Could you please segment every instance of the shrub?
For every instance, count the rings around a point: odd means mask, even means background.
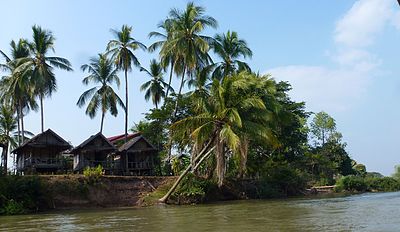
[[[365,180],[369,191],[399,191],[400,189],[400,182],[397,180],[391,177],[384,177],[380,178],[374,177],[372,178],[366,178]]]
[[[48,207],[48,202],[46,201],[50,198],[47,195],[46,188],[42,182],[39,177],[31,176],[4,176],[0,178],[0,214],[18,214],[26,212],[36,211]]]
[[[83,172],[84,175],[87,179],[87,183],[90,184],[94,184],[99,183],[100,179],[100,178],[103,174],[103,167],[100,165],[96,166],[98,167],[86,167]]]
[[[208,180],[198,177],[193,174],[188,174],[181,183],[181,184],[178,188],[173,195],[178,199],[178,202],[184,201],[189,202],[195,203],[202,202],[207,196],[209,192],[213,190],[218,188],[215,183],[210,180]]]
[[[348,175],[350,176],[345,176],[341,178],[337,181],[335,190],[338,191],[351,191],[362,192],[367,190],[367,185],[364,178],[358,176]]]

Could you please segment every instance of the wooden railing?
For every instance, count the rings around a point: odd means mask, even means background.
[[[24,165],[25,167],[34,165],[43,166],[60,166],[62,165],[62,161],[60,159],[54,158],[44,158],[46,159],[40,158],[28,158],[24,160]]]
[[[149,162],[128,162],[128,169],[132,170],[136,170],[151,169],[152,167],[151,163]]]
[[[102,169],[118,169],[120,167],[120,163],[119,162],[111,161],[106,161],[88,160],[83,160],[80,166],[83,167],[98,167],[96,166],[100,165],[104,168]]]

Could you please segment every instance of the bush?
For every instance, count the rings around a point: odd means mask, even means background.
[[[18,214],[28,212],[37,211],[44,208],[47,208],[49,204],[48,204],[47,200],[49,199],[48,194],[46,191],[46,188],[42,182],[38,177],[14,176],[4,176],[0,178],[0,214]]]
[[[178,188],[173,195],[177,199],[178,203],[198,203],[204,201],[207,196],[212,191],[218,188],[215,183],[210,180],[208,180],[198,177],[193,174],[188,174],[181,183]]]
[[[344,191],[361,192],[366,191],[368,186],[367,185],[364,178],[363,178],[359,176],[348,175],[350,176],[345,176],[341,178],[337,181],[335,190],[338,191]]]
[[[366,178],[365,180],[369,191],[387,191],[385,192],[392,191],[399,191],[400,189],[400,182],[397,180],[391,177],[386,177],[380,178],[375,177],[371,178]]]
[[[298,169],[294,169],[291,165],[285,162],[271,162],[273,161],[267,163],[266,167],[263,169],[265,170],[262,176],[260,184],[259,193],[260,198],[279,197],[284,197],[288,196],[297,195],[305,189],[306,185],[306,174]]]
[[[94,184],[99,183],[100,179],[100,178],[103,174],[103,169],[101,165],[96,166],[98,167],[86,167],[83,172],[84,175],[87,179],[87,183],[91,185]]]

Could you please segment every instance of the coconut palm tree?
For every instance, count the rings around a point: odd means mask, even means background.
[[[166,20],[162,22],[157,26],[161,29],[165,31],[164,33],[154,31],[149,33],[149,38],[156,37],[162,39],[160,40],[155,42],[151,45],[148,47],[149,52],[153,52],[159,48],[160,48],[164,47],[167,42],[167,41],[172,39],[173,32],[171,22],[171,20],[167,19]],[[159,55],[160,59],[160,63],[164,70],[166,70],[169,65],[170,67],[170,72],[168,84],[169,88],[167,88],[164,98],[167,98],[169,95],[169,90],[172,89],[171,85],[172,81],[172,77],[174,70],[175,64],[177,60],[174,53],[170,53],[166,54],[160,52]]]
[[[202,6],[196,6],[193,2],[189,2],[183,12],[174,8],[169,13],[169,21],[171,24],[172,36],[167,41],[160,51],[161,54],[174,54],[174,59],[182,63],[181,64],[178,70],[182,75],[178,95],[180,95],[183,87],[186,73],[190,75],[198,68],[206,67],[211,61],[211,59],[208,53],[210,47],[209,44],[212,40],[212,38],[201,34],[207,27],[216,28],[218,24],[216,20],[212,17],[204,14],[205,10]]]
[[[31,72],[24,71],[23,73],[15,71],[21,64],[20,60],[29,56],[29,50],[27,40],[21,39],[16,43],[15,41],[11,41],[10,45],[11,47],[11,59],[5,53],[1,52],[4,57],[7,63],[3,65],[3,68],[8,71],[9,75],[3,76],[0,81],[0,99],[2,99],[2,102],[9,102],[9,104],[13,106],[17,113],[18,135],[18,140],[19,144],[24,142],[25,137],[24,120],[24,115],[31,110],[35,110],[38,108],[33,91],[33,87],[31,83]]]
[[[235,72],[247,71],[250,72],[251,70],[247,63],[246,63],[237,59],[243,56],[243,58],[252,57],[252,52],[248,46],[245,40],[239,39],[237,34],[235,31],[231,32],[229,31],[225,34],[217,34],[214,38],[214,40],[212,44],[212,48],[215,54],[219,56],[223,61],[213,64],[215,69],[212,75],[214,79],[215,78],[221,79],[223,77],[230,75]]]
[[[82,80],[83,85],[88,85],[90,83],[97,84],[101,84],[91,88],[83,93],[80,97],[77,103],[78,106],[81,107],[88,103],[86,110],[86,114],[91,118],[95,117],[100,107],[101,110],[101,118],[100,133],[103,129],[104,118],[107,111],[110,111],[111,115],[116,116],[118,113],[117,104],[125,109],[123,102],[115,92],[111,86],[114,82],[119,88],[120,82],[119,78],[117,75],[118,70],[114,68],[112,61],[107,58],[106,55],[100,54],[97,56],[99,57],[91,58],[89,64],[85,64],[81,66],[82,71],[86,71],[90,74]]]
[[[2,105],[0,108],[0,146],[2,149],[2,153],[3,173],[7,175],[7,171],[8,153],[10,145],[15,145],[16,142],[12,134],[17,128],[17,121],[14,116],[14,111],[13,111],[11,106],[6,105]]]
[[[50,51],[54,51],[54,45],[55,39],[51,31],[43,29],[39,26],[35,25],[32,27],[33,35],[33,41],[28,44],[31,55],[29,58],[21,58],[20,61],[23,62],[15,71],[24,73],[21,75],[26,75],[26,73],[30,73],[32,86],[34,87],[35,95],[39,97],[41,113],[41,131],[44,132],[44,116],[43,101],[46,96],[51,96],[56,89],[57,88],[56,77],[53,71],[56,68],[68,71],[73,71],[70,63],[67,59],[48,55]]]
[[[108,42],[107,49],[108,53],[112,55],[112,59],[118,69],[124,71],[125,79],[125,142],[127,142],[128,120],[128,111],[129,107],[128,98],[128,71],[132,71],[132,65],[136,67],[140,67],[140,63],[135,54],[133,53],[138,49],[147,49],[145,45],[133,38],[132,37],[132,27],[126,26],[128,25],[123,25],[120,31],[111,30],[115,37],[116,38]]]
[[[150,70],[148,70],[142,67],[140,71],[146,72],[151,79],[143,84],[140,89],[142,91],[146,91],[145,96],[145,100],[148,101],[151,96],[153,104],[157,107],[155,108],[158,109],[158,104],[160,103],[161,99],[165,97],[166,96],[165,92],[165,88],[166,90],[170,89],[169,85],[163,80],[163,69],[161,65],[154,58],[150,63]],[[173,91],[173,89],[170,90]]]
[[[173,124],[171,128],[174,133],[184,139],[191,138],[195,146],[202,147],[194,162],[182,174],[175,183],[170,190],[160,201],[164,203],[177,186],[184,176],[188,173],[190,169],[194,170],[210,155],[215,154],[216,162],[216,170],[218,181],[218,185],[222,186],[225,177],[226,165],[226,157],[232,153],[240,152],[241,144],[246,143],[240,139],[245,135],[249,138],[257,138],[269,143],[274,140],[272,131],[268,126],[269,118],[269,113],[264,103],[254,90],[259,84],[260,80],[251,74],[245,73],[241,73],[230,78],[226,78],[221,82],[216,79],[213,82],[210,91],[209,97],[203,100],[202,106],[196,115],[181,120]],[[252,116],[248,118],[248,112],[252,112]]]

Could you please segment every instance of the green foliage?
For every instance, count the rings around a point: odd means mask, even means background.
[[[341,178],[337,181],[335,190],[338,191],[344,191],[359,192],[363,192],[367,190],[368,188],[367,184],[364,178],[359,176],[349,175],[350,176],[345,176]]]
[[[100,165],[96,166],[98,167],[86,167],[83,172],[83,174],[86,178],[87,183],[90,185],[96,184],[99,183],[101,176],[103,176],[103,167]]]
[[[182,156],[178,157],[174,157],[171,162],[171,167],[174,175],[180,175],[180,174],[190,163],[190,158],[186,156]]]
[[[361,176],[365,176],[367,174],[366,170],[366,166],[363,164],[356,164],[353,168],[356,174],[357,175]]]
[[[400,182],[397,180],[391,177],[384,177],[380,178],[375,177],[371,178],[365,178],[366,183],[369,191],[382,191],[386,192],[393,191],[399,191],[400,189]]]
[[[42,182],[38,177],[5,176],[0,177],[0,214],[16,214],[35,211],[39,209],[46,208],[48,204],[47,200],[47,195],[46,188]]]
[[[184,202],[188,202],[197,203],[204,201],[204,200],[210,193],[211,192],[217,189],[218,189],[217,184],[211,180],[204,179],[196,176],[193,174],[188,174],[179,186],[175,193],[174,192],[173,197],[177,199],[178,203]]]
[[[313,137],[314,135],[315,142],[316,144],[323,145],[330,139],[332,135],[338,135],[336,131],[336,123],[334,119],[328,114],[327,113],[322,111],[316,114],[311,123],[311,130]]]
[[[381,191],[385,192],[392,191],[400,191],[400,181],[399,181],[392,177],[367,177],[350,175],[341,178],[337,181],[336,186],[336,191],[349,191],[354,192],[354,191],[358,192],[371,191]]]
[[[306,186],[307,174],[306,174],[300,170],[295,168],[286,161],[276,161],[268,160],[263,168],[263,172],[261,175],[261,183],[259,193],[260,198],[275,197],[281,197],[285,196],[298,195]]]
[[[395,168],[395,172],[392,176],[394,179],[395,177],[395,179],[400,181],[400,165],[396,165]]]

